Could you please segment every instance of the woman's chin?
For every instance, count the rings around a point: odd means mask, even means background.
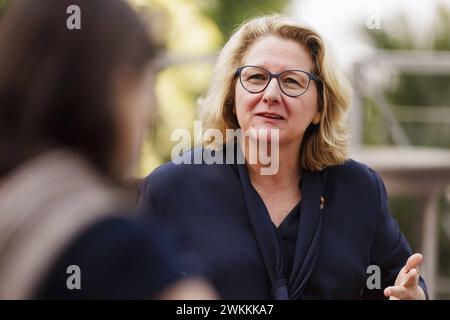
[[[257,127],[253,127],[246,131],[245,134],[249,137],[251,141],[261,143],[279,143],[279,129],[271,127],[272,126],[259,126]]]

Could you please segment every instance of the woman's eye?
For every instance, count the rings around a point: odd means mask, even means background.
[[[296,80],[298,79],[290,78],[287,78],[283,79],[284,86],[285,85],[286,85],[290,87],[303,88],[304,86],[303,82]]]
[[[283,81],[286,83],[290,84],[294,84],[299,85],[299,82],[296,80],[292,78],[287,78]]]
[[[265,80],[266,78],[267,77],[263,74],[252,74],[247,78],[250,80]]]

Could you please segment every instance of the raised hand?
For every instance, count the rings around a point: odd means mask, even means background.
[[[426,298],[425,294],[423,290],[419,285],[419,266],[423,259],[423,255],[417,253],[410,256],[407,261],[404,267],[400,271],[395,281],[395,285],[385,288],[384,292],[385,296],[390,298],[390,300],[423,300]]]

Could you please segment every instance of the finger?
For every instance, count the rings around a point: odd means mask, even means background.
[[[414,287],[418,285],[419,277],[419,275],[416,269],[414,268],[413,268],[406,274],[404,282],[402,285],[405,287]]]
[[[391,295],[392,293],[390,289],[388,288],[387,287],[384,291],[384,295],[390,299],[388,300],[399,300],[399,299]]]
[[[386,297],[390,297],[392,293],[390,289],[390,287],[386,287],[388,288],[385,288],[383,292],[385,296]]]
[[[422,262],[423,258],[422,254],[417,253],[412,255],[408,258],[408,259],[405,265],[405,268],[407,272],[413,268],[418,267],[421,262]]]
[[[402,286],[390,286],[392,287],[387,287],[384,291],[385,296],[388,297],[401,300],[410,299],[409,294],[409,290]]]

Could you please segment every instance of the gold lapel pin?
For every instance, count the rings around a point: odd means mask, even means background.
[[[320,199],[320,210],[323,210],[325,205],[325,200],[323,196],[321,196]]]

